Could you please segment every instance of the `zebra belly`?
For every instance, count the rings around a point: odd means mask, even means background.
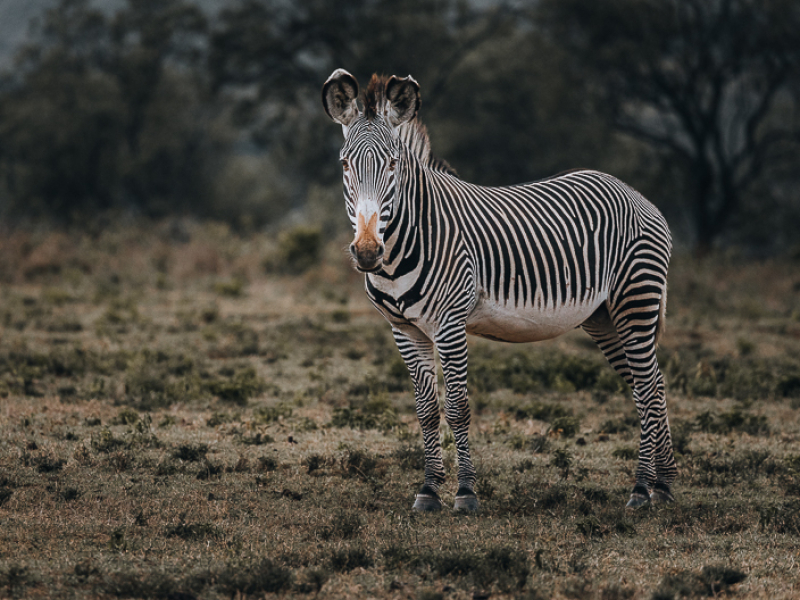
[[[555,338],[577,327],[589,318],[604,301],[606,297],[598,297],[587,303],[577,304],[577,303],[551,307],[521,307],[484,300],[479,302],[466,321],[466,333],[494,340],[517,343],[538,341]]]

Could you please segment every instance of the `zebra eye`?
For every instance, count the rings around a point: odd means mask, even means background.
[[[344,171],[348,171],[350,166],[349,164],[349,160],[345,158],[341,160],[342,166]]]
[[[388,167],[390,171],[394,171],[396,167],[397,160],[395,159],[391,159],[389,162],[389,163]]]

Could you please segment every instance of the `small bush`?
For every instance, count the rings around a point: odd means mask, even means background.
[[[266,265],[269,269],[287,273],[298,274],[307,270],[319,262],[323,242],[321,229],[314,227],[299,226],[283,231],[279,236],[277,253],[267,261]]]

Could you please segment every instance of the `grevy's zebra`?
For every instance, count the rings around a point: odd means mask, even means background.
[[[476,511],[475,476],[468,445],[470,417],[467,395],[467,333],[506,342],[528,342],[553,338],[581,325],[600,347],[613,367],[631,386],[641,422],[639,462],[629,507],[638,507],[650,501],[673,501],[670,486],[676,475],[665,400],[664,382],[656,361],[656,343],[664,325],[667,271],[671,247],[670,232],[660,212],[637,192],[609,175],[583,169],[536,182],[506,187],[482,187],[459,180],[447,164],[432,157],[426,130],[415,118],[420,104],[419,87],[414,78],[373,77],[359,107],[357,81],[340,68],[325,82],[322,93],[325,110],[332,119],[343,126],[345,141],[341,149],[346,205],[356,235],[350,249],[359,271],[366,273],[366,290],[372,302],[391,324],[397,345],[414,381],[416,406],[425,448],[425,480],[413,507],[418,510],[441,509],[438,490],[445,478],[439,436],[439,412],[434,347],[438,350],[445,380],[445,417],[454,434],[458,458],[458,488],[455,509]]]

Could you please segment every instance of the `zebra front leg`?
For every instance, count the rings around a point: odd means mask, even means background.
[[[474,491],[476,475],[471,459],[469,447],[469,429],[471,417],[467,389],[467,375],[468,353],[465,326],[460,324],[442,328],[437,336],[436,344],[442,365],[446,389],[445,400],[445,418],[453,433],[456,446],[458,462],[458,490],[455,498],[454,509],[458,511],[473,512],[479,509],[477,497]]]
[[[436,511],[442,509],[442,503],[439,497],[438,491],[445,478],[445,474],[439,437],[439,408],[435,359],[433,342],[415,327],[410,326],[402,328],[395,326],[393,332],[400,353],[408,368],[414,384],[416,411],[422,432],[425,460],[425,475],[424,482],[417,495],[413,507],[416,511]]]

